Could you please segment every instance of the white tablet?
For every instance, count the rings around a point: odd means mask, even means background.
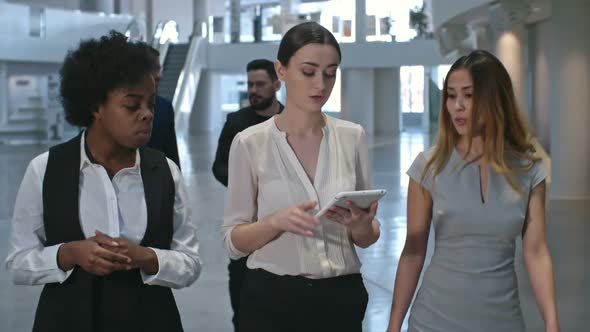
[[[319,218],[325,214],[330,207],[334,205],[342,207],[347,208],[346,203],[347,201],[351,201],[355,204],[360,208],[364,209],[369,208],[372,203],[382,198],[386,193],[386,189],[380,189],[376,190],[350,191],[338,193],[332,201],[321,209],[315,216]]]

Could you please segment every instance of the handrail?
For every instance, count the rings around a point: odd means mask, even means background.
[[[160,68],[163,68],[170,46],[170,42],[166,42],[165,44],[161,44],[158,50],[159,52],[159,56]]]
[[[158,50],[160,63],[161,68],[163,68],[169,49],[171,43],[172,43],[174,38],[168,38],[164,33],[168,26],[172,26],[172,28],[178,35],[178,27],[177,23],[173,20],[166,20],[158,23],[155,29],[152,39],[152,47],[157,50]],[[162,38],[166,37],[165,39]]]
[[[178,43],[178,24],[173,20],[165,20],[167,21],[162,21],[157,24],[153,34],[152,43],[152,47],[153,47],[159,50],[161,45],[169,43]]]
[[[146,41],[146,30],[145,25],[138,21],[134,18],[132,18],[125,30],[125,36],[131,41]]]
[[[195,99],[203,66],[205,62],[203,58],[205,54],[202,49],[207,42],[207,39],[200,36],[193,35],[190,40],[190,44],[185,63],[180,73],[172,103],[175,110],[176,119],[179,119],[181,113],[190,113],[192,109]]]

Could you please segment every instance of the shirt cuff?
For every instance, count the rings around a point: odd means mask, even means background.
[[[165,250],[148,247],[155,251],[158,261],[158,270],[156,274],[152,275],[148,275],[144,271],[140,270],[141,277],[144,283],[150,285],[154,285],[177,289],[190,286],[199,276],[201,267],[197,256],[196,260],[184,253],[173,250]]]
[[[156,282],[159,278],[161,274],[162,268],[162,254],[159,249],[149,247],[149,249],[153,250],[155,252],[158,262],[158,270],[155,274],[151,275],[148,274],[143,271],[143,269],[140,269],[141,276],[144,283],[145,284],[152,285],[156,284]]]
[[[65,282],[73,272],[74,268],[64,272],[59,266],[58,261],[58,254],[60,247],[65,243],[63,243],[48,247],[45,248],[45,254],[47,254],[49,258],[50,257],[54,257],[55,259],[49,261],[53,261],[55,265],[54,267],[56,271],[59,271],[55,274],[58,279],[56,281],[60,283],[60,284]]]
[[[232,240],[231,235],[233,231],[237,225],[233,225],[227,232],[227,236],[228,254],[231,259],[236,260],[247,256],[251,253],[246,253],[241,251],[235,247]]]

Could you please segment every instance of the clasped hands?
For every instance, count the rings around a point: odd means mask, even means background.
[[[133,243],[123,238],[112,238],[97,230],[94,236],[84,240],[65,243],[61,246],[58,252],[58,263],[60,268],[65,271],[71,270],[76,264],[86,271],[95,275],[106,276],[116,271],[127,270],[138,268],[142,269],[146,274],[155,274],[158,270],[158,264],[157,257],[154,251],[150,249]]]

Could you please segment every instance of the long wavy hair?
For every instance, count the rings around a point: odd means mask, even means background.
[[[455,146],[459,141],[460,136],[455,129],[447,107],[448,93],[448,81],[451,74],[459,69],[465,69],[470,73],[473,83],[472,109],[468,129],[468,148],[465,156],[469,155],[473,139],[473,130],[481,116],[483,124],[482,136],[484,144],[483,156],[495,172],[503,175],[511,187],[519,193],[523,193],[523,189],[519,185],[515,178],[514,170],[529,170],[535,161],[540,159],[535,154],[535,149],[530,140],[531,134],[517,105],[511,79],[506,69],[496,57],[487,51],[476,50],[467,55],[460,57],[451,67],[445,79],[442,94],[442,102],[440,115],[438,136],[432,153],[425,166],[422,176],[422,182],[430,170],[433,178],[442,171],[448,161]],[[530,161],[527,163],[513,162],[509,156],[515,157],[519,160]]]

